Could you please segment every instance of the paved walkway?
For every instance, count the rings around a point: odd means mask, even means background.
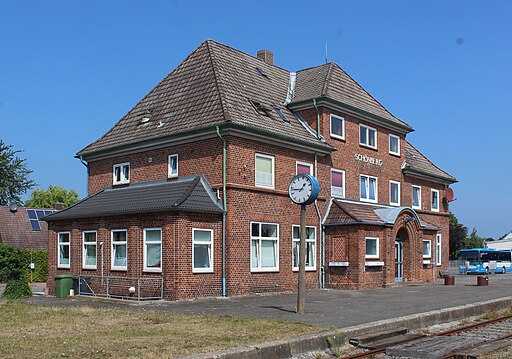
[[[103,306],[125,308],[136,310],[151,310],[181,313],[203,313],[219,315],[252,316],[274,318],[290,321],[305,322],[321,328],[343,328],[420,313],[511,296],[512,296],[512,274],[489,276],[489,286],[476,286],[477,277],[473,276],[455,275],[456,282],[455,286],[445,286],[443,279],[434,284],[416,285],[407,285],[400,287],[375,289],[360,291],[338,290],[308,290],[306,296],[306,313],[302,315],[295,314],[296,297],[295,293],[224,298],[206,298],[187,301],[168,302],[164,301],[140,304],[95,300],[89,298],[61,299],[50,297],[34,297],[26,300],[30,302],[46,305],[81,306]]]

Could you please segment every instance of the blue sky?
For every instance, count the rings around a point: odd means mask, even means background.
[[[77,189],[82,198],[86,193],[86,168],[73,156],[76,152],[102,135],[206,38],[211,38],[251,54],[265,48],[274,51],[276,64],[292,71],[321,64],[325,61],[325,43],[328,47],[328,60],[337,62],[389,110],[416,129],[407,138],[435,163],[459,179],[459,183],[453,186],[457,199],[451,206],[453,213],[469,228],[476,227],[480,235],[498,237],[512,229],[509,207],[512,197],[511,133],[512,127],[512,2],[508,1],[260,1],[256,2],[190,1],[0,1],[0,139],[23,151],[34,180],[44,189],[50,184]]]

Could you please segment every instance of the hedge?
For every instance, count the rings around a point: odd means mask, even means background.
[[[23,278],[29,282],[47,282],[48,264],[48,254],[47,250],[20,250],[14,247],[2,244],[0,244],[0,282],[6,282],[10,280]],[[35,265],[34,270],[30,270],[30,264],[32,261]]]

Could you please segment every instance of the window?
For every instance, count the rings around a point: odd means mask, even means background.
[[[70,232],[59,232],[58,235],[58,268],[70,268]]]
[[[437,212],[439,212],[439,191],[437,190],[432,189],[431,192],[431,210]]]
[[[397,135],[390,134],[389,137],[389,152],[390,154],[400,156],[400,137],[396,136]]]
[[[390,205],[393,205],[400,206],[400,182],[396,181],[390,180],[390,188],[389,186],[390,194]]]
[[[379,238],[377,237],[366,237],[366,247],[365,258],[374,259],[378,259],[379,257]]]
[[[168,155],[168,178],[178,177],[178,154]]]
[[[365,175],[360,175],[360,200],[370,202],[377,202],[377,178]]]
[[[441,265],[441,234],[437,234],[436,237],[436,265]]]
[[[312,164],[298,161],[296,163],[296,174],[313,174],[313,166]]]
[[[97,265],[97,231],[84,231],[82,235],[83,235],[83,269],[96,269]]]
[[[345,139],[344,128],[344,118],[342,117],[331,114],[330,117],[330,133],[331,137],[343,140]]]
[[[362,124],[361,123],[359,127],[360,129],[360,145],[361,145],[376,149],[377,147],[377,133],[376,129]]]
[[[193,229],[193,272],[213,272],[213,230],[209,229]]]
[[[412,186],[412,208],[417,209],[421,209],[421,187],[417,186]]]
[[[113,183],[114,185],[118,184],[122,184],[129,183],[130,177],[130,164],[128,163],[123,163],[121,164],[117,164],[113,166]]]
[[[316,256],[316,227],[310,226],[306,226],[306,263],[305,265],[306,269],[310,269],[314,270],[316,268],[316,264],[315,260]],[[299,262],[300,240],[300,226],[296,225],[292,225],[292,265],[294,270],[299,270]]]
[[[278,270],[278,224],[268,223],[252,223],[251,224],[251,271],[274,271]]]
[[[127,230],[112,230],[112,249],[111,268],[114,270],[127,270]]]
[[[256,154],[255,161],[255,185],[259,187],[263,187],[274,188],[274,158],[275,157],[261,154]]]
[[[345,197],[345,172],[341,170],[331,169],[331,196],[336,197]]]
[[[431,258],[431,241],[429,240],[423,240],[423,258]]]
[[[160,228],[149,228],[144,230],[144,271],[148,271],[161,272],[162,268],[162,232]]]

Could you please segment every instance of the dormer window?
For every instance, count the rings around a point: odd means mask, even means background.
[[[123,184],[129,183],[130,179],[130,164],[128,161],[127,163],[123,163],[114,165],[113,168],[113,183],[114,185]]]

